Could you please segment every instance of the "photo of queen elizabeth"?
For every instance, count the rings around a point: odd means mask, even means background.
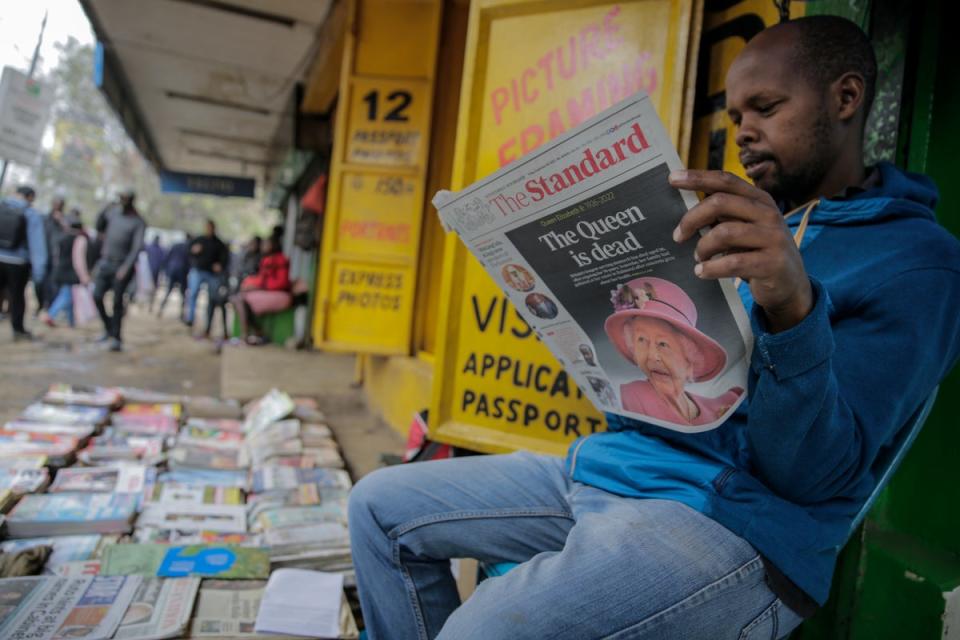
[[[611,291],[611,302],[615,310],[605,321],[604,330],[619,353],[641,371],[645,378],[620,385],[622,409],[679,425],[694,426],[710,424],[722,418],[744,392],[741,387],[732,387],[717,397],[709,398],[687,391],[686,386],[691,383],[710,381],[722,373],[727,361],[727,353],[717,342],[697,329],[697,309],[690,297],[676,284],[660,278],[642,277],[630,281]]]

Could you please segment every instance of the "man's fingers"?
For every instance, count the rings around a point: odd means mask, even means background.
[[[734,221],[719,223],[700,238],[696,246],[695,253],[696,259],[701,262],[709,260],[718,254],[731,251],[759,249],[769,245],[770,241],[768,237],[769,232],[767,228],[752,224]]]
[[[699,229],[728,220],[736,220],[752,223],[762,222],[768,220],[781,220],[778,210],[773,209],[747,197],[726,193],[714,193],[703,200],[688,211],[681,219],[674,233],[674,240],[680,243],[694,236]]]
[[[760,201],[771,205],[775,204],[772,198],[769,194],[732,173],[718,170],[700,170],[688,169],[671,172],[668,179],[671,186],[680,189],[699,191],[708,194],[720,192],[729,193]]]
[[[737,252],[714,258],[705,262],[698,263],[695,268],[696,275],[704,279],[734,278],[738,277],[745,280],[749,280],[759,275],[763,264],[766,259],[762,251],[753,251]]]

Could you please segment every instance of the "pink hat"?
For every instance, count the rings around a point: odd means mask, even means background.
[[[645,277],[632,280],[611,291],[611,300],[615,312],[606,319],[604,328],[609,338],[625,358],[633,363],[633,351],[626,343],[623,328],[626,321],[635,317],[649,317],[664,321],[691,340],[699,350],[702,360],[695,365],[693,373],[695,383],[715,378],[723,369],[727,358],[725,350],[714,340],[696,329],[697,311],[693,301],[679,286],[660,278]]]

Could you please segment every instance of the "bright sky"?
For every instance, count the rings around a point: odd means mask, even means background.
[[[48,11],[48,18],[40,53],[39,70],[48,71],[58,62],[55,43],[65,41],[71,35],[82,43],[92,43],[94,39],[91,27],[77,0],[0,0],[0,67],[9,65],[26,72],[36,45],[44,13]]]

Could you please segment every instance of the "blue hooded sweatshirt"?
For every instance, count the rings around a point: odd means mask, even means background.
[[[694,508],[750,542],[764,558],[821,606],[827,598],[838,548],[844,544],[852,522],[876,485],[874,461],[952,367],[960,352],[960,243],[934,220],[937,189],[926,176],[905,173],[888,163],[880,163],[878,185],[848,198],[823,200],[814,209],[800,250],[816,296],[813,309],[799,325],[777,334],[768,332],[762,310],[754,306],[747,284],[739,288],[755,334],[746,402],[718,429],[689,435],[609,414],[609,431],[578,439],[570,447],[566,465],[572,479],[623,496],[674,500]]]

